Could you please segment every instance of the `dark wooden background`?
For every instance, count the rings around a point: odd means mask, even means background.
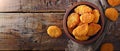
[[[0,0],[0,50],[8,49],[9,50],[20,50],[18,49],[25,50],[65,50],[66,47],[67,49],[68,40],[69,40],[65,34],[63,30],[62,23],[63,17],[66,9],[70,7],[74,2],[86,1],[88,1],[86,0]],[[113,23],[113,25],[108,33],[107,33],[108,35],[104,37],[103,43],[108,42],[114,43],[115,51],[120,51],[119,47],[120,47],[120,17],[117,22]],[[46,32],[47,28],[51,25],[55,25],[59,26],[62,30],[63,34],[60,38],[55,39],[48,36]],[[96,3],[96,2],[99,3],[99,1],[97,0],[88,0],[89,1],[89,2]],[[103,9],[105,9],[104,5],[102,5],[103,7]],[[99,0],[102,1],[103,3],[103,0]]]

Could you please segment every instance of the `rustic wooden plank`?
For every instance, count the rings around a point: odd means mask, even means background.
[[[62,27],[62,22],[64,14],[65,13],[37,13],[39,14],[35,13],[0,13],[0,29],[1,27],[0,32],[9,32],[7,30],[19,31],[19,33],[21,33],[25,34],[23,33],[27,34],[31,33],[35,33],[44,32],[42,31],[46,29],[43,29],[45,24],[46,27],[47,26],[50,24],[52,25],[56,25]]]
[[[21,49],[17,46],[9,45],[2,45],[1,47],[0,45],[0,50],[18,50]],[[12,48],[12,46],[13,46],[13,47]]]
[[[21,48],[19,46],[23,44],[20,44],[20,43],[19,39],[21,39],[11,34],[0,33],[0,37],[3,37],[1,38],[0,39],[0,50],[19,50]]]
[[[28,11],[32,10],[32,9],[31,5],[33,4],[29,4],[33,1],[31,0],[21,0],[21,10]]]
[[[11,35],[13,34],[9,35],[4,33],[0,33],[0,39],[18,39],[18,37],[13,37],[16,35]]]
[[[43,34],[41,42],[40,50],[65,50],[65,48],[67,48],[68,39],[66,37],[64,33],[60,38],[55,39],[48,36],[47,34]]]
[[[25,17],[19,17],[19,13],[9,13],[11,14],[8,13],[4,14],[0,13],[0,21],[1,19],[0,24],[0,29],[1,27],[0,32],[7,32],[11,29],[16,30],[21,28],[21,29],[25,26],[23,25],[25,21]]]
[[[57,25],[59,27],[63,30],[62,24],[63,26],[62,21],[63,23],[63,18],[64,14],[63,13],[59,14],[55,14],[53,13],[51,14],[43,14],[43,18],[40,20],[44,21],[44,22],[46,26],[44,29],[45,29],[45,32],[41,33],[44,35],[42,35],[41,44],[40,48],[37,47],[38,49],[43,50],[64,50],[67,46],[67,39],[65,35],[64,30],[63,32],[62,30],[63,34],[60,38],[56,39],[52,38],[51,37],[47,35],[46,31],[48,27],[49,26],[53,25]],[[39,15],[41,14],[34,14],[38,16]],[[34,17],[36,17],[35,15]],[[62,41],[62,42],[61,43],[61,41]]]
[[[63,30],[63,27],[62,27],[62,20],[63,20],[63,16],[65,15],[63,13],[49,13],[48,15],[47,13],[42,13],[41,15],[40,13],[35,13],[33,14],[33,17],[29,17],[29,19],[34,19],[34,18],[41,20],[40,22],[42,22],[43,25],[42,30],[39,34],[37,34],[38,36],[36,36],[36,38],[35,38],[36,40],[35,41],[36,41],[36,46],[35,45],[33,49],[37,49],[37,50],[49,50],[49,49],[53,49],[53,50],[64,50],[67,45],[67,39],[65,35],[63,35],[60,38],[57,39],[54,39],[48,36],[46,32],[46,30],[47,30],[48,26],[50,26],[50,25],[56,25],[59,26]],[[63,34],[65,33],[63,32]],[[58,44],[60,44],[59,46]],[[58,47],[58,49],[56,47]],[[63,41],[62,40],[63,40]],[[62,42],[61,41],[62,41]]]
[[[68,9],[68,6],[72,3],[78,1],[76,0],[0,0],[0,4],[1,2],[0,7],[0,12],[52,12],[53,10],[53,12],[57,11],[60,12],[64,12],[67,7]]]
[[[63,28],[62,26],[64,13],[0,13],[0,30],[1,30],[0,32],[3,33],[13,34],[14,35],[19,36],[21,37],[20,41],[21,39],[21,42],[24,42],[19,44],[21,44],[20,48],[23,49],[36,49],[43,50],[47,50],[51,48],[54,50],[64,50],[65,48],[66,46],[67,48],[67,40],[68,40],[64,33]],[[63,34],[60,38],[56,39],[52,38],[48,36],[46,31],[49,25],[50,27],[51,25],[55,25],[60,27],[62,29],[63,33]],[[3,38],[1,37],[2,40],[4,40],[4,36]],[[9,41],[7,40],[5,41],[3,41],[3,43],[7,41]],[[15,38],[13,39],[17,39],[19,38]],[[12,43],[11,41],[10,43]],[[5,44],[7,44],[6,42]],[[18,34],[15,34],[16,33]],[[1,43],[2,45],[2,42]],[[25,46],[22,46],[23,45]]]
[[[75,0],[0,0],[0,4],[1,2],[0,7],[0,12],[49,12],[54,11],[55,12],[56,11],[61,12],[65,11],[65,9],[72,3],[77,1]]]
[[[54,10],[61,11],[59,10],[64,11],[66,9],[69,4],[76,1],[77,0],[34,0],[36,1],[32,0],[28,0],[24,1],[26,0],[21,0],[22,10],[27,11],[27,10],[30,11],[49,11],[53,10],[54,12]],[[27,1],[27,2],[26,3],[26,1]]]
[[[0,12],[4,12],[13,11],[19,11],[20,9],[20,0],[0,0]]]
[[[21,41],[19,42],[22,42],[20,47],[22,50],[25,49],[31,49],[29,46],[33,45],[29,42],[29,37],[30,37],[35,33],[39,33],[37,32],[41,30],[41,26],[39,22],[37,20],[39,19],[33,18],[29,18],[34,16],[32,15],[34,14],[28,13],[0,13],[0,32],[9,34],[13,34],[17,36],[20,36],[21,37]],[[4,40],[8,38],[11,38],[13,36],[2,35],[1,39]],[[4,43],[5,41],[2,42],[5,44],[9,44],[8,43]],[[17,39],[19,38],[15,38],[13,39]],[[7,41],[9,40],[5,40]],[[4,37],[5,36],[7,37]]]

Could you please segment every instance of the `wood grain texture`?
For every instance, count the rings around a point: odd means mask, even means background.
[[[33,6],[35,6],[39,8],[37,9],[36,7],[36,10],[39,10],[40,9],[37,5],[43,6],[41,9],[45,10],[43,9],[56,9],[61,10],[66,8],[63,7],[66,7],[67,2],[70,2],[65,0],[64,1],[60,0],[39,0],[41,1],[38,0],[39,3],[42,3],[40,4],[34,4],[36,3],[38,2],[36,1],[31,2],[33,3],[32,7]],[[56,6],[57,6],[57,7],[56,8]]]
[[[48,11],[47,12],[55,11],[62,12],[60,11],[65,11],[66,7],[67,9],[68,7],[71,3],[78,1],[76,0],[0,0],[0,4],[1,2],[0,7],[0,12],[44,12]]]
[[[64,14],[65,13],[0,13],[0,21],[1,19],[0,24],[0,29],[1,27],[0,32],[8,32],[9,30],[18,31],[19,31],[19,33],[27,34],[32,33],[37,33],[42,32],[46,30],[48,26],[52,25],[56,25],[60,27],[61,29],[62,27],[62,22]]]
[[[60,10],[63,11],[68,7],[68,5],[74,2],[76,2],[76,0],[34,0],[36,1],[32,0],[28,0],[24,1],[26,0],[21,0],[21,4],[22,8],[21,10],[28,11],[46,11],[44,10],[49,11],[53,11],[51,10],[55,11],[53,10],[60,11]],[[27,2],[26,3],[26,1],[27,1]]]
[[[67,47],[67,43],[68,39],[67,39],[63,30],[62,24],[63,20],[64,13],[1,13],[0,16],[0,29],[1,27],[0,31],[1,33],[5,33],[12,34],[16,36],[21,37],[20,41],[21,40],[22,40],[21,43],[22,45],[19,47],[22,49],[31,49],[46,50],[50,49],[53,50],[63,50]],[[56,25],[62,29],[63,35],[59,38],[58,39],[52,38],[49,36],[48,35],[46,31],[49,25],[50,26],[52,25]],[[7,43],[3,43],[10,40],[5,40],[5,38],[10,38],[13,36],[3,35],[6,36],[7,37],[3,37],[3,36],[2,34],[0,38],[0,39],[4,40],[4,41],[0,43],[1,44],[9,44]],[[16,42],[11,42],[9,43],[13,44]],[[20,39],[18,38],[12,38],[15,39]],[[22,46],[23,45],[25,46]]]
[[[3,37],[1,38],[0,39],[0,50],[19,50],[21,48],[18,46],[22,45],[22,43],[21,45],[19,39],[21,39],[15,36],[10,34],[0,33],[0,37]]]
[[[65,12],[65,9],[72,5],[70,4],[74,2],[86,1],[91,2],[91,1],[92,0],[4,0],[0,0],[0,12],[15,12],[13,13],[0,13],[0,50],[5,50],[3,49],[10,50],[28,50],[65,50],[66,47],[67,49],[68,40],[69,40],[66,36],[63,30],[62,23],[63,17],[64,15],[65,14],[60,12]],[[113,28],[111,28],[109,32],[106,33],[108,34],[105,38],[103,42],[103,43],[107,42],[111,42],[113,43],[115,47],[115,51],[119,51],[120,43],[119,30],[120,32],[120,18],[115,22],[113,26]],[[62,30],[63,34],[62,36],[56,39],[52,38],[48,36],[46,31],[49,25],[50,27],[51,25],[55,25],[59,26]],[[104,2],[101,3],[103,4],[102,6],[104,9],[107,8],[107,4]],[[93,0],[92,1],[96,1],[91,3],[98,3],[97,6],[100,6],[98,0]],[[39,13],[34,13],[35,12],[41,12]],[[22,13],[24,12],[29,12],[27,13]],[[54,13],[49,13],[51,12],[56,12]],[[99,0],[101,1],[103,0]],[[100,9],[102,9],[101,7]],[[33,13],[31,13],[32,11]],[[46,13],[43,13],[44,12]]]
[[[108,29],[110,30],[105,34],[107,34],[104,39],[102,43],[102,44],[105,43],[109,42],[113,44],[114,46],[114,51],[119,51],[120,50],[119,46],[120,48],[120,22],[119,24],[120,20],[120,15],[118,19],[116,22],[112,22],[109,24],[113,24],[108,26],[112,26]]]
[[[0,0],[0,12],[13,11],[19,11],[20,9],[20,0]]]

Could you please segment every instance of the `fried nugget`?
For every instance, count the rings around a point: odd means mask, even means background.
[[[47,30],[48,35],[51,37],[56,38],[61,36],[62,34],[62,32],[60,28],[56,26],[49,26]]]
[[[118,19],[118,15],[119,15],[117,10],[114,8],[108,8],[105,10],[105,14],[107,18],[113,21],[116,21]]]
[[[88,13],[92,12],[92,8],[88,7],[90,6],[84,5],[79,5],[81,6],[77,6],[74,10],[75,12],[81,14]]]
[[[88,40],[89,36],[75,36],[75,39],[82,41]]]
[[[72,34],[75,36],[82,36],[87,34],[88,30],[88,24],[86,23],[87,24],[83,24],[79,26],[78,26],[73,30]]]
[[[80,18],[81,22],[84,23],[91,23],[93,21],[94,17],[94,15],[90,13],[86,13],[80,16]]]
[[[99,11],[96,9],[95,8],[92,12],[92,14],[93,14],[95,18],[94,17],[93,23],[98,23],[100,15]]]
[[[72,13],[68,16],[67,23],[68,28],[74,28],[79,22],[80,21],[79,16],[77,13]]]
[[[120,4],[120,0],[108,0],[109,5],[114,6],[112,7],[119,5]]]
[[[114,51],[114,48],[112,43],[104,43],[101,47],[100,51]]]
[[[94,23],[90,23],[90,25],[88,25],[88,31],[87,35],[89,36],[93,36],[93,35],[97,34],[97,33],[101,28],[102,27],[98,24]]]

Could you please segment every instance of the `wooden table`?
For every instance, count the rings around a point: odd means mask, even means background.
[[[6,49],[11,50],[43,50],[65,50],[66,47],[67,49],[68,40],[69,40],[65,34],[63,30],[63,25],[62,27],[63,18],[65,11],[65,10],[71,6],[73,2],[80,2],[81,0],[4,0],[0,0],[0,49],[2,50]],[[107,33],[108,35],[104,37],[103,43],[108,42],[112,42],[114,44],[115,50],[116,51],[120,51],[120,23],[120,19],[118,19],[118,21],[114,23],[114,25]],[[56,39],[54,38],[49,37],[46,32],[47,28],[51,25],[55,25],[59,26],[62,30],[63,33],[61,37]],[[99,1],[97,0],[93,0],[95,1],[91,3],[99,3]],[[87,1],[87,0],[83,0],[81,1]],[[88,0],[90,2],[92,1],[90,0]],[[104,6],[103,8],[105,9]]]

